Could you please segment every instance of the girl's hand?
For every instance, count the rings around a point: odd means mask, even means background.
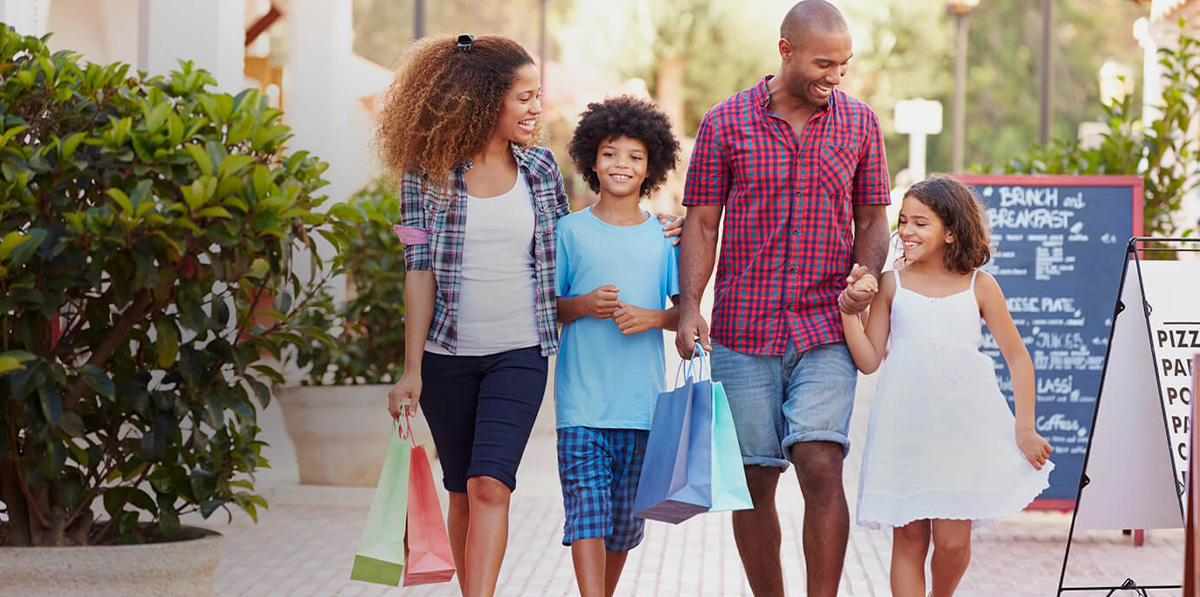
[[[673,214],[661,213],[657,215],[659,222],[663,224],[664,237],[670,238],[674,238],[673,245],[679,245],[684,218]]]
[[[597,288],[586,295],[586,314],[599,319],[606,319],[611,318],[618,307],[619,302],[618,297],[619,289],[612,284],[608,284]]]
[[[1049,456],[1053,449],[1045,439],[1032,429],[1023,429],[1016,432],[1016,440],[1018,446],[1028,461],[1035,469],[1041,470],[1047,461]]]
[[[661,326],[657,314],[653,311],[618,301],[618,306],[611,318],[616,323],[623,334],[627,336],[647,331]]]
[[[406,407],[411,414],[416,411],[422,388],[422,380],[419,372],[407,368],[399,380],[388,393],[388,411],[394,419],[398,419],[405,414]]]
[[[838,296],[838,304],[841,312],[852,315],[860,313],[868,307],[878,291],[878,282],[867,267],[855,263],[847,279],[847,288]]]

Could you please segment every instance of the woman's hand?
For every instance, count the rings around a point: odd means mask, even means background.
[[[1041,470],[1047,461],[1049,456],[1053,449],[1048,442],[1033,429],[1024,429],[1016,431],[1016,440],[1018,446],[1030,464],[1037,470]]]
[[[664,236],[668,238],[674,238],[673,245],[679,245],[684,219],[682,216],[671,214],[661,213],[656,216],[663,226]]]
[[[392,417],[397,420],[404,415],[406,407],[410,413],[415,413],[422,390],[422,380],[419,372],[412,369],[406,369],[399,380],[388,393],[388,410]]]

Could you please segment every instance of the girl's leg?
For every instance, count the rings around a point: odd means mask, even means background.
[[[970,559],[970,536],[972,524],[971,520],[957,520],[937,519],[932,521],[932,535],[934,548],[931,565],[933,596],[938,597],[951,597],[965,572]]]
[[[507,542],[510,497],[516,483],[516,473],[545,391],[547,376],[547,360],[536,346],[482,357],[482,378],[479,388],[470,465],[467,469],[467,492],[470,509],[464,560],[466,574],[465,597],[490,597],[494,595]]]
[[[925,562],[930,543],[931,525],[929,520],[923,519],[893,529],[893,540],[891,561],[890,582],[894,597],[925,597]]]
[[[572,558],[577,582],[581,597],[604,597],[606,585],[606,560],[603,537],[575,540],[571,545]]]
[[[604,589],[604,597],[613,597],[618,582],[622,571],[627,559],[628,552],[617,552],[605,550]]]
[[[448,534],[452,553],[457,572],[457,579],[460,586],[460,592],[466,595],[465,578],[465,549],[467,533],[469,522],[469,502],[467,493],[459,492],[449,492],[449,507],[447,515]]]
[[[494,594],[508,536],[508,522],[511,491],[507,485],[491,477],[479,476],[469,478],[467,484],[467,494],[469,505],[469,521],[465,543],[464,566],[466,577],[462,582],[465,597],[489,597]]]

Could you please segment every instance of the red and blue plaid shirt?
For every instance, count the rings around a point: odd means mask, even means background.
[[[401,224],[395,228],[405,246],[406,270],[433,270],[438,287],[428,339],[456,354],[457,344],[457,317],[462,281],[462,267],[467,209],[467,192],[464,175],[471,166],[469,161],[451,171],[449,193],[432,187],[417,173],[407,173],[401,181]],[[551,150],[540,147],[523,148],[512,145],[519,172],[529,186],[535,217],[533,245],[536,285],[536,295],[530,298],[534,303],[541,354],[547,356],[557,353],[559,344],[557,325],[555,277],[555,225],[558,219],[571,212],[560,172]]]
[[[769,109],[768,75],[753,87],[739,93],[712,108],[701,123],[687,174],[684,206],[723,205],[724,215],[712,321],[712,337],[728,348],[750,354],[782,355],[790,341],[799,350],[844,339],[836,302],[853,261],[853,207],[857,205],[885,205],[889,203],[889,180],[882,134],[876,115],[867,105],[834,88],[827,105],[814,113],[798,140],[788,122]]]

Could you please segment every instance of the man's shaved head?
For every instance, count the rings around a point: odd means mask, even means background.
[[[780,30],[780,36],[795,45],[802,44],[809,33],[816,31],[827,33],[842,33],[848,31],[848,27],[840,11],[826,0],[803,0],[793,6],[784,17]]]

